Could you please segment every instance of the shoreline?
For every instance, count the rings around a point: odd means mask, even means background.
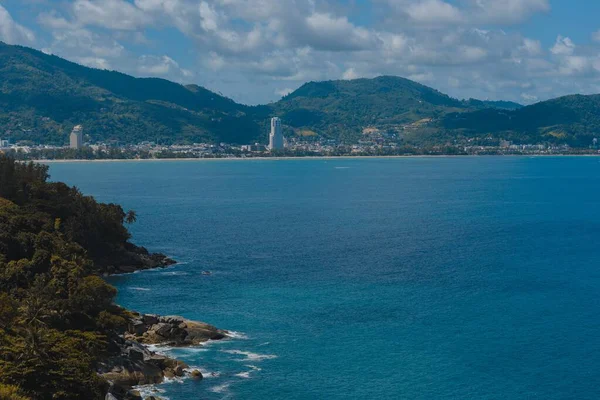
[[[65,163],[101,163],[124,162],[177,162],[175,161],[189,162],[198,161],[196,162],[236,161],[265,161],[310,160],[342,160],[377,159],[399,159],[422,158],[472,158],[501,157],[520,158],[525,157],[529,158],[534,157],[538,158],[547,157],[600,157],[600,154],[515,154],[477,155],[474,154],[470,155],[405,155],[383,156],[317,156],[295,157],[290,156],[276,157],[235,157],[213,158],[162,158],[156,159],[152,158],[146,159],[50,159],[24,160],[24,161],[44,164]]]

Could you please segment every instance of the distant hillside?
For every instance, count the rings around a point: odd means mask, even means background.
[[[114,141],[123,144],[157,140],[161,143],[222,142],[237,144],[267,141],[268,119],[272,116],[282,117],[285,135],[321,136],[352,143],[373,132],[393,133],[409,142],[421,144],[445,143],[466,138],[501,138],[520,143],[548,141],[585,145],[600,131],[600,96],[568,96],[524,107],[516,103],[504,101],[458,100],[429,87],[400,77],[384,76],[371,79],[308,82],[276,103],[251,108],[196,85],[185,86],[157,78],[136,78],[117,72],[88,68],[29,48],[0,44],[0,137],[50,144],[66,144],[72,127],[77,124],[84,124],[86,137],[92,141]]]
[[[259,137],[259,128],[250,115],[258,109],[240,105],[231,100],[198,86],[185,86],[157,78],[139,79],[117,72],[89,68],[28,48],[6,45],[0,42],[0,125],[3,129],[0,136],[9,132],[10,139],[59,144],[66,143],[71,126],[82,123],[85,127],[85,133],[93,140],[114,140],[123,143],[134,143],[146,140],[158,140],[168,143],[179,141],[223,141],[233,143],[247,143]]]
[[[516,102],[506,101],[495,101],[485,100],[485,101],[474,99],[470,99],[465,101],[465,105],[476,108],[494,108],[499,109],[514,110],[519,109],[524,106]]]
[[[455,132],[460,132],[467,136],[477,136],[490,135],[494,137],[500,137],[517,142],[530,143],[541,141],[568,143],[577,146],[586,146],[590,144],[593,137],[600,136],[600,95],[571,95],[538,103],[512,111],[508,110],[488,109],[464,113],[454,113],[445,117],[442,123],[443,128]]]
[[[319,82],[309,82],[271,106],[276,114],[280,115],[284,123],[294,128],[307,128],[332,137],[336,137],[347,132],[350,136],[356,136],[365,128],[372,126],[382,127],[409,124],[423,119],[436,118],[452,111],[461,111],[467,107],[463,102],[452,98],[436,90],[404,78],[387,76],[383,76],[378,78]]]

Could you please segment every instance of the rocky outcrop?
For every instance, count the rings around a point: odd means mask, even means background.
[[[183,377],[187,375],[196,380],[200,380],[204,377],[199,370],[189,370],[189,366],[182,362],[149,350],[146,345],[151,344],[163,344],[173,346],[189,346],[201,344],[209,340],[219,340],[226,337],[227,332],[205,323],[187,320],[177,316],[163,316],[147,314],[131,313],[128,330],[123,336],[115,339],[115,344],[120,351],[100,364],[98,370],[99,374],[111,384],[106,400],[131,400],[140,398],[132,388],[137,385],[154,384],[163,382],[165,378]]]
[[[142,270],[167,267],[177,262],[160,253],[149,253],[146,248],[134,245],[127,242],[125,248],[118,251],[114,251],[106,254],[103,258],[99,258],[94,260],[95,265],[100,272],[107,275],[126,273],[130,273],[138,270]]]
[[[197,345],[205,342],[209,340],[219,340],[227,337],[227,331],[221,330],[211,325],[205,323],[187,320],[182,317],[176,316],[162,316],[147,314],[135,314],[133,318],[130,320],[128,332],[125,336],[128,339],[147,344],[166,344],[172,346],[184,346]]]

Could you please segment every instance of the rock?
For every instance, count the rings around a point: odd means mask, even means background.
[[[150,326],[157,324],[159,321],[158,316],[156,315],[150,314],[146,314],[142,316],[142,320],[145,325]]]
[[[126,400],[143,400],[143,398],[138,390],[132,390],[128,391],[126,396],[125,397]]]
[[[180,364],[179,366],[175,367],[174,371],[173,369],[175,375],[179,377],[185,376],[184,375],[185,373],[183,368]]]
[[[190,377],[195,380],[201,380],[203,379],[203,375],[200,370],[195,369],[190,373]]]
[[[220,330],[215,327],[211,325],[199,322],[187,321],[187,329],[186,327],[187,335],[186,340],[193,344],[197,344],[205,342],[209,340],[217,340],[224,339],[226,336],[225,331]]]
[[[141,319],[133,319],[129,321],[128,326],[128,332],[132,334],[138,335],[142,335],[145,332],[146,328],[144,324]]]
[[[118,400],[117,397],[116,397],[111,393],[107,393],[105,397],[105,400]]]
[[[171,330],[173,328],[171,324],[167,323],[159,323],[153,326],[152,325],[151,331],[152,331],[158,335],[164,337],[164,338],[168,338]]]
[[[144,352],[136,348],[132,347],[131,347],[126,350],[126,353],[130,360],[134,362],[144,361]]]
[[[174,371],[170,369],[166,369],[165,371],[164,369],[164,377],[170,379],[174,378],[175,376]]]

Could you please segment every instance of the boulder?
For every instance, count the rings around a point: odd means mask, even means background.
[[[132,390],[128,391],[126,397],[125,395],[125,400],[143,400],[143,398],[138,390]]]
[[[163,323],[161,322],[151,327],[150,332],[154,332],[156,334],[165,338],[168,338],[170,335],[170,333],[173,328],[171,324],[167,323]]]
[[[195,369],[190,373],[190,377],[195,380],[201,380],[203,379],[203,375],[200,370]]]
[[[145,325],[150,326],[157,324],[159,322],[159,318],[158,315],[150,314],[146,314],[142,316],[142,320]]]

